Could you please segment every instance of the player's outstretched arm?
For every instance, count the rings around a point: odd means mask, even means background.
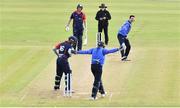
[[[119,47],[121,48],[115,48],[108,50],[109,49],[104,49],[104,52],[103,52],[105,55],[110,53],[114,53],[120,50],[123,50],[123,47]]]
[[[77,51],[77,54],[92,54],[93,49],[88,49],[90,50],[85,50]]]

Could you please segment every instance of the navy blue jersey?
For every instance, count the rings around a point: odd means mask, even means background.
[[[71,55],[71,50],[73,50],[73,48],[69,42],[65,41],[66,42],[59,43],[58,46],[57,44],[55,48],[59,50],[59,56],[60,54],[62,58],[64,58],[68,59]]]
[[[70,18],[73,19],[73,29],[83,30],[83,22],[86,18],[84,13],[83,12],[79,13],[76,11],[72,13]]]

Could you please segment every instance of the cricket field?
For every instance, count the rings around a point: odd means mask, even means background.
[[[55,107],[67,106],[65,107],[76,106],[82,107],[91,106],[106,106],[110,107],[121,106],[127,107],[128,106],[180,106],[180,0],[0,0],[0,107],[11,106],[22,107],[29,106],[46,106]],[[106,62],[104,66],[103,74],[102,78],[107,95],[105,98],[100,98],[95,101],[90,101],[89,99],[93,82],[93,77],[90,70],[90,62],[91,56],[87,55],[74,55],[69,59],[73,74],[73,89],[75,92],[71,98],[67,98],[63,97],[63,79],[62,82],[62,89],[58,91],[53,91],[55,70],[56,56],[53,52],[52,49],[56,43],[65,41],[72,33],[72,27],[70,32],[65,32],[65,26],[68,21],[71,14],[75,10],[78,3],[81,3],[84,7],[83,11],[84,11],[87,17],[88,29],[88,45],[83,47],[83,49],[88,49],[94,47],[96,42],[97,22],[95,18],[96,13],[100,4],[105,3],[108,7],[108,9],[112,16],[112,18],[109,23],[109,33],[110,43],[106,48],[120,47],[117,38],[117,32],[120,27],[128,18],[132,14],[136,16],[136,20],[133,24],[129,37],[132,47],[129,57],[131,61],[123,62],[120,59],[120,52],[112,54],[106,56]]]

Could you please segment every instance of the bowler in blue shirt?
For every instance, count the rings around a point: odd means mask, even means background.
[[[125,61],[126,61],[130,51],[131,47],[128,37],[128,33],[130,32],[132,23],[133,22],[135,21],[135,16],[134,15],[130,15],[129,20],[126,21],[119,30],[117,36],[118,39],[121,47],[125,48],[123,49],[126,49],[121,51],[121,55],[122,59],[120,60]]]

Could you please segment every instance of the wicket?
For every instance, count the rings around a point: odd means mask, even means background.
[[[100,33],[99,31],[96,35],[96,47],[98,44],[98,42],[102,41],[101,31]]]
[[[65,81],[64,92],[64,96],[69,97],[73,96],[72,95],[72,74],[71,73],[67,73],[66,75],[65,73]]]

